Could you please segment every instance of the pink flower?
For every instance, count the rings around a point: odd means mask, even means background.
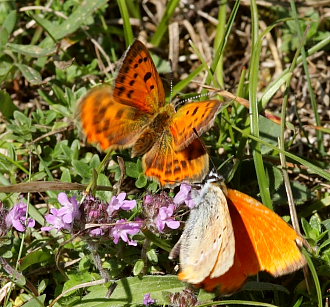
[[[192,200],[191,190],[191,186],[185,183],[182,183],[180,186],[180,190],[174,198],[173,200],[176,205],[180,205],[180,204],[184,203],[191,209],[195,206],[195,202],[193,198]]]
[[[148,294],[145,294],[144,298],[143,303],[145,306],[149,306],[155,303],[155,300],[151,298],[151,294],[150,293],[146,293]]]
[[[53,229],[62,230],[62,229],[71,230],[73,225],[74,220],[80,218],[81,214],[79,210],[79,204],[75,196],[69,199],[67,195],[63,192],[58,194],[58,200],[63,207],[59,209],[53,208],[51,210],[51,214],[46,215],[45,220],[52,226],[46,227],[42,227],[41,230],[45,231],[49,231]]]
[[[136,200],[125,200],[126,194],[127,193],[123,192],[116,196],[113,196],[107,209],[107,213],[111,216],[114,212],[119,210],[120,209],[125,210],[129,210],[133,209],[136,205]]]
[[[132,236],[136,235],[140,230],[142,226],[143,221],[141,220],[137,220],[133,222],[130,222],[124,219],[119,219],[116,223],[111,230],[111,235],[113,236],[114,240],[113,240],[115,244],[118,244],[119,240],[120,239],[121,239],[125,242],[126,242],[130,245],[136,246],[137,242],[133,240],[130,239],[129,235]]]
[[[23,233],[26,229],[26,227],[34,227],[35,225],[35,220],[29,217],[27,221],[26,220],[27,204],[21,202],[17,204],[11,209],[6,217],[5,222],[6,220],[6,225],[8,228],[12,226],[17,230]]]
[[[166,226],[172,229],[176,229],[179,228],[180,224],[180,222],[173,219],[172,216],[174,212],[175,206],[176,205],[170,204],[169,203],[168,207],[161,207],[159,210],[158,216],[156,218],[156,225],[159,231],[162,232]]]

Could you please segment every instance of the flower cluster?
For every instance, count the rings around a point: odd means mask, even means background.
[[[20,202],[17,204],[10,210],[5,219],[5,221],[7,229],[11,228],[9,227],[14,227],[17,231],[24,232],[26,229],[26,227],[34,227],[35,225],[35,220],[31,218],[27,218],[26,216],[27,212],[27,204],[23,202]]]
[[[149,293],[145,294],[144,297],[143,304],[146,306],[150,306],[154,304],[155,304],[155,299],[152,299],[151,294]]]
[[[130,238],[138,233],[143,225],[143,221],[137,220],[132,222],[125,219],[118,219],[118,211],[123,210],[132,210],[136,205],[136,200],[126,200],[126,193],[120,193],[119,195],[112,198],[109,204],[104,202],[97,198],[92,196],[87,196],[80,206],[79,201],[74,197],[69,198],[65,193],[60,193],[58,196],[58,200],[62,207],[58,209],[52,208],[50,214],[46,215],[46,220],[50,226],[42,227],[42,230],[47,231],[56,230],[58,231],[65,230],[73,232],[75,228],[81,229],[81,225],[92,225],[92,227],[87,229],[89,236],[95,237],[108,235],[112,236],[114,244],[118,244],[120,239],[129,244],[130,245],[137,245],[137,242]],[[101,225],[95,228],[93,224]]]
[[[144,209],[148,222],[147,224],[153,229],[157,229],[161,233],[163,233],[166,227],[172,229],[176,229],[180,227],[180,222],[175,220],[173,217],[174,214],[178,209],[180,205],[185,204],[190,208],[193,208],[195,205],[194,201],[191,195],[191,186],[183,183],[180,187],[180,190],[177,194],[173,199],[164,192],[157,195],[146,195],[144,202]]]

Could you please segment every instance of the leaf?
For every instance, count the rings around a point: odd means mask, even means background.
[[[42,83],[42,79],[40,73],[31,67],[28,66],[24,64],[15,64],[22,73],[26,80],[32,84],[33,85],[39,85]]]
[[[105,296],[108,290],[106,286],[95,286],[89,288],[90,293],[83,297],[80,303],[76,304],[75,307],[100,307],[131,306],[142,305],[145,293],[150,293],[152,298],[155,299],[157,304],[159,305],[168,303],[162,292],[169,291],[173,293],[182,291],[186,285],[178,280],[177,276],[169,275],[165,276],[144,276],[143,278],[135,277],[130,277],[119,280],[117,286],[109,299],[106,299]]]
[[[125,163],[126,169],[126,175],[133,178],[138,178],[140,174],[140,172],[139,167],[137,163],[131,162],[130,161]]]
[[[263,116],[259,116],[259,124],[260,138],[270,144],[277,146],[278,142],[278,138],[280,135],[280,126],[269,119]],[[264,145],[261,145],[261,152],[263,155],[268,153],[273,150],[269,147]]]
[[[139,259],[138,262],[137,260],[133,268],[133,275],[135,276],[139,275],[142,271],[145,265],[143,260]]]
[[[142,173],[140,173],[137,180],[136,179],[135,186],[138,188],[142,188],[146,186],[147,184],[147,177]]]
[[[13,116],[14,111],[18,109],[12,101],[11,97],[10,96],[6,91],[2,90],[0,90],[0,102],[1,100],[0,107],[0,111],[6,119],[12,118]]]
[[[21,264],[20,268],[22,271],[34,264],[45,262],[49,260],[52,257],[50,253],[46,251],[40,250],[39,250],[32,252],[28,253],[26,257],[25,257],[21,260]]]
[[[16,22],[17,17],[16,12],[16,10],[11,10],[9,14],[7,16],[4,22],[3,23],[2,27],[6,29],[9,35],[10,34],[11,34],[14,29]]]
[[[7,43],[6,46],[13,51],[27,56],[36,57],[42,57],[51,55],[55,53],[57,49],[55,45],[51,47],[46,48],[42,48],[38,46],[32,45],[26,45],[10,43]]]
[[[82,26],[95,11],[107,3],[107,0],[84,0],[77,8],[64,22],[59,25],[54,23],[55,24],[51,24],[48,20],[43,19],[36,15],[33,15],[33,17],[41,26],[45,27],[55,40],[59,40],[68,36],[73,33]],[[46,38],[42,43],[42,45],[46,44],[47,45],[51,38]]]
[[[46,294],[45,294],[41,295],[42,296],[32,298],[30,301],[21,306],[22,307],[34,307],[39,306],[37,307],[45,306],[45,304],[44,303],[46,298]],[[40,304],[41,302],[41,306]]]
[[[83,178],[90,178],[92,174],[92,171],[89,165],[86,163],[79,160],[73,160],[72,163],[73,166],[79,175]]]

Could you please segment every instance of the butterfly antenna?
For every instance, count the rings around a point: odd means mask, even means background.
[[[173,81],[174,77],[173,68],[173,64],[171,59],[169,59],[170,65],[170,70],[171,68],[170,75],[170,103],[172,102],[173,94]]]
[[[178,104],[177,102],[176,107],[184,104],[191,101],[199,99],[203,97],[207,97],[207,98],[209,97],[209,93],[202,93],[204,94],[199,94],[185,99],[178,101]]]
[[[218,175],[217,169],[213,160],[210,155],[209,156],[209,158],[211,162],[212,168],[208,176],[206,177],[212,181],[224,181],[224,177],[219,174]],[[198,133],[196,129],[194,127],[193,130],[195,134],[199,139],[204,150],[209,154],[209,151],[208,150],[205,145],[204,142],[201,141],[201,138]]]

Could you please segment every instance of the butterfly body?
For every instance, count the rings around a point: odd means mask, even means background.
[[[165,101],[165,93],[162,82],[150,55],[147,49],[140,41],[136,40],[126,53],[114,85],[113,89],[109,86],[102,86],[91,90],[82,100],[80,104],[80,116],[83,128],[89,142],[99,144],[103,150],[109,149],[111,150],[132,148],[132,157],[143,155],[143,165],[146,175],[155,179],[162,185],[174,185],[183,181],[196,182],[202,180],[208,172],[208,156],[201,141],[198,136],[212,126],[221,105],[220,101],[216,100],[189,103],[175,111],[174,105]]]
[[[198,197],[196,197],[197,203],[196,207],[192,210],[180,240],[174,248],[170,255],[180,252],[180,268],[179,279],[202,287],[209,291],[219,288],[222,294],[232,293],[240,288],[249,276],[254,275],[261,271],[267,271],[275,277],[290,273],[304,266],[307,262],[296,244],[302,238],[279,216],[256,200],[245,194],[235,190],[228,189],[225,195],[222,191],[221,186],[215,183],[206,183]]]

